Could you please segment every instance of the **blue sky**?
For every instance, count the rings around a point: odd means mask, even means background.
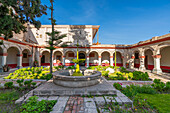
[[[169,33],[170,29],[170,0],[55,0],[54,7],[55,5],[54,16],[57,21],[57,24],[66,25],[100,25],[99,34],[99,42],[103,44],[132,44],[149,39],[155,36],[158,36],[163,35]],[[50,24],[50,21],[48,19],[50,16],[50,12],[49,10],[47,11],[48,15],[45,15],[38,19],[40,20],[42,24]],[[42,0],[42,3],[48,5],[46,6],[50,6],[49,0]]]

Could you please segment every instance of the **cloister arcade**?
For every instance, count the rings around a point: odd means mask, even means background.
[[[132,68],[137,68],[140,70],[150,70],[153,72],[157,73],[166,72],[170,72],[170,42],[168,41],[163,41],[165,42],[152,43],[147,45],[143,45],[138,47],[126,48],[117,48],[116,51],[116,60],[117,66],[122,66]],[[19,68],[29,66],[33,66],[33,63],[36,59],[39,63],[39,66],[49,66],[50,64],[50,52],[49,50],[42,47],[28,45],[26,44],[22,44],[5,41],[5,46],[1,45],[0,48],[0,68],[2,71],[2,67],[7,64],[10,68]],[[109,65],[114,66],[115,54],[115,48],[109,49],[108,49],[104,47],[92,48],[88,47],[90,48],[80,48],[79,51],[79,58],[81,59],[85,59],[85,62],[80,65],[83,66],[95,66],[100,65],[105,66]],[[56,49],[55,49],[52,56],[53,64],[55,66],[61,65],[70,66],[75,65],[72,61],[72,59],[76,59],[77,55],[76,48],[58,48]]]

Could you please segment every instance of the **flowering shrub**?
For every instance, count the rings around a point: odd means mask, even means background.
[[[33,68],[27,67],[29,68],[24,68],[16,70],[15,72],[11,73],[6,77],[3,78],[8,79],[45,79],[49,80],[49,76],[51,77],[53,76],[47,74],[49,73],[49,68],[37,67],[31,67]]]

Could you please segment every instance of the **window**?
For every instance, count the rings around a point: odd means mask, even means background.
[[[95,54],[94,53],[90,53],[89,57],[95,57]]]

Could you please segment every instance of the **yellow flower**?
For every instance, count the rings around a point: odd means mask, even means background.
[[[138,110],[136,109],[135,109],[136,111]]]

